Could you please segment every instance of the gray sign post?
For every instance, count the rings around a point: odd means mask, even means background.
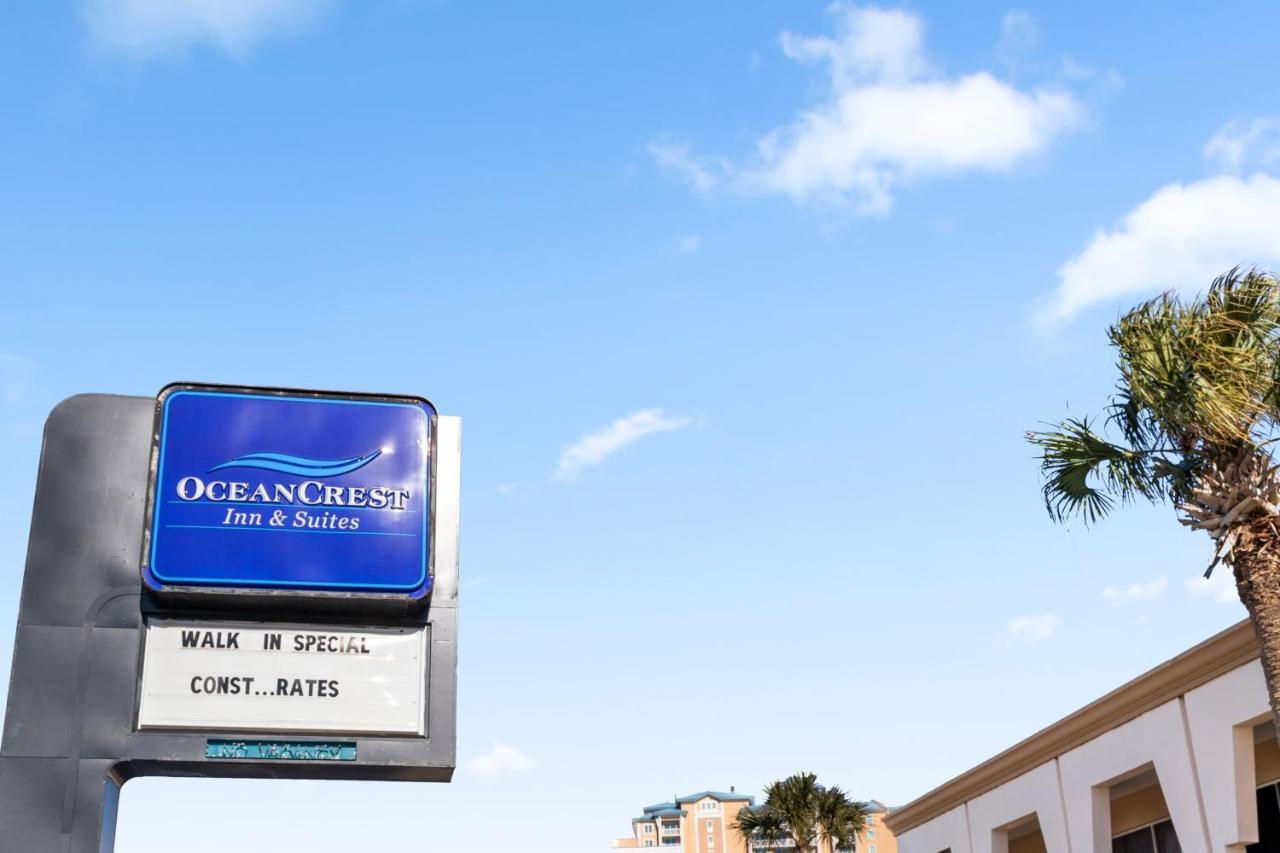
[[[152,398],[81,394],[57,405],[46,423],[19,614],[0,761],[0,853],[104,853],[113,849],[119,787],[135,776],[159,776],[450,781],[455,766],[460,420],[437,417],[434,525],[434,584],[428,607],[414,612],[369,613],[354,620],[370,629],[426,629],[423,735],[418,736],[328,733],[282,734],[278,731],[148,729],[138,725],[140,684],[148,622],[177,615],[207,620],[269,620],[323,630],[326,624],[353,625],[353,616],[293,601],[272,609],[238,613],[175,611],[143,586],[139,570],[157,403]]]

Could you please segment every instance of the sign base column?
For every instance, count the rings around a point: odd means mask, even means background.
[[[0,853],[110,853],[113,849],[121,781],[114,772],[115,761],[103,759],[1,757],[0,762]],[[74,762],[75,780],[70,780]]]

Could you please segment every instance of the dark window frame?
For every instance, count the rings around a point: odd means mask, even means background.
[[[1112,838],[1112,853],[1181,853],[1181,846],[1171,819],[1167,817],[1161,820],[1133,829]],[[1146,843],[1142,843],[1145,837]]]

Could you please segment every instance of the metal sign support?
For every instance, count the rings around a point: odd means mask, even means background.
[[[7,709],[0,748],[0,853],[111,853],[120,786],[133,777],[162,776],[450,781],[456,762],[456,637],[458,602],[458,536],[460,420],[441,416],[437,424],[435,581],[429,608],[415,614],[369,615],[369,626],[427,626],[430,637],[427,672],[426,737],[347,735],[284,738],[273,732],[138,731],[136,703],[146,620],[170,613],[143,588],[139,572],[155,404],[152,398],[81,394],[56,406],[46,423],[16,635]],[[271,617],[321,623],[335,619],[331,614],[305,611],[295,604]],[[216,619],[227,613],[194,614]]]

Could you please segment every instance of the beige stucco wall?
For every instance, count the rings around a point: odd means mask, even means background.
[[[1265,784],[1280,780],[1280,746],[1273,737],[1254,745],[1255,764],[1255,784],[1259,787]]]
[[[723,804],[724,810],[725,843],[728,853],[749,853],[745,843],[732,828],[733,824],[742,808],[747,804],[742,802],[729,802]]]
[[[1043,834],[1037,830],[1029,834],[1009,841],[1008,849],[1010,853],[1048,853]]]
[[[1154,785],[1114,799],[1111,803],[1111,831],[1114,836],[1122,835],[1140,827],[1163,821],[1169,818],[1169,810],[1159,786]]]
[[[1262,670],[1256,659],[1203,680],[1193,681],[1180,695],[1167,673],[1185,671],[1194,680],[1205,667],[1185,667],[1153,671],[1150,679],[1168,699],[1122,722],[1116,720],[1122,709],[1087,716],[1067,718],[1080,732],[1079,719],[1098,720],[1096,735],[1074,741],[1058,754],[1041,752],[1040,762],[1005,782],[959,801],[951,795],[923,798],[907,808],[923,812],[936,801],[934,816],[905,825],[898,844],[903,853],[937,853],[949,847],[953,853],[984,853],[993,847],[987,840],[1005,822],[1033,812],[1041,825],[1044,853],[1109,853],[1111,837],[1157,822],[1172,819],[1184,853],[1237,853],[1258,839],[1255,790],[1258,785],[1280,780],[1280,746],[1271,738],[1255,743],[1255,727],[1270,718]],[[1138,774],[1150,774],[1154,784],[1113,799],[1111,789]],[[1051,831],[1044,817],[1052,812],[1063,814],[1066,831]],[[1026,848],[1031,842],[1020,838],[1009,843],[1009,853],[1041,853]],[[1018,754],[1035,754],[1041,734],[1017,746]],[[1141,695],[1146,686],[1140,678],[1118,695]],[[942,787],[956,790],[966,777]]]
[[[705,797],[697,801],[683,805],[682,834],[682,850],[686,853],[747,853],[745,845],[729,828],[744,803],[738,802],[723,802],[711,797]],[[716,807],[708,810],[702,806],[709,803]]]

